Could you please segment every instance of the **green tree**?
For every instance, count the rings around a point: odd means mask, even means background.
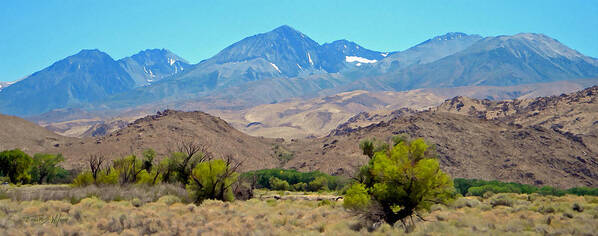
[[[399,140],[397,144],[387,151],[381,150],[375,153],[369,163],[361,168],[359,175],[360,182],[354,183],[347,191],[344,204],[347,208],[355,210],[367,216],[369,220],[378,221],[383,220],[391,225],[401,220],[407,231],[406,219],[418,214],[419,211],[428,210],[432,204],[445,203],[454,197],[455,192],[451,178],[439,169],[439,164],[435,157],[428,152],[428,147],[422,138],[413,141]]]
[[[68,173],[66,170],[58,165],[65,160],[61,154],[53,155],[55,154],[35,154],[33,158],[33,162],[32,167],[30,173],[33,181],[39,183],[37,184],[42,184],[44,180],[48,183],[50,183],[57,178],[64,178]]]
[[[5,176],[9,177],[12,183],[29,183],[31,179],[30,171],[33,161],[31,157],[22,151],[18,149],[9,150],[0,152],[0,176]]]
[[[137,182],[139,174],[143,171],[146,171],[142,168],[144,163],[134,155],[131,155],[126,157],[113,161],[113,167],[114,171],[117,171],[120,175],[120,184],[126,184],[133,183]]]
[[[153,163],[156,156],[156,152],[152,149],[147,149],[143,151],[143,161],[142,168],[148,172],[150,172],[152,168],[154,163]]]
[[[193,170],[189,178],[189,182],[187,185],[187,189],[194,201],[199,204],[206,199],[215,199],[225,201],[230,201],[234,200],[234,195],[231,188],[238,180],[238,174],[236,171],[240,164],[233,165],[230,157],[227,161],[221,160],[209,160],[199,163]]]
[[[177,175],[177,171],[178,165],[174,156],[177,153],[172,153],[171,152],[170,157],[166,157],[161,160],[153,169],[155,169],[158,174],[160,174],[163,182],[172,183],[173,183],[179,180],[178,176]]]

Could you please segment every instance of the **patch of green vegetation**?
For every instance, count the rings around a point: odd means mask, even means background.
[[[581,196],[585,195],[594,196],[598,196],[598,188],[581,187],[577,187],[564,190],[549,186],[537,187],[538,186],[517,183],[511,182],[489,181],[474,179],[468,179],[456,178],[454,181],[454,185],[457,191],[464,196],[483,196],[488,193],[521,193],[528,194],[537,193],[543,195],[562,196],[566,194],[569,194]]]
[[[58,165],[65,160],[64,159],[61,154],[35,154],[33,158],[22,151],[18,149],[13,149],[0,152],[0,184],[6,182],[14,184],[25,184],[62,183],[70,174],[70,173]]]
[[[241,179],[254,179],[258,188],[266,188],[272,190],[285,190],[308,191],[339,190],[342,190],[350,180],[340,176],[332,176],[318,171],[306,172],[300,172],[295,170],[275,169],[264,169],[262,170],[252,171],[241,174]],[[285,181],[289,186],[281,181]]]

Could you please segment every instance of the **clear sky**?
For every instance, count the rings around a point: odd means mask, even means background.
[[[4,0],[0,5],[0,81],[13,81],[42,69],[63,58],[76,53],[82,49],[97,48],[117,59],[128,56],[148,48],[166,48],[193,63],[212,56],[225,47],[248,36],[269,31],[283,24],[290,25],[320,43],[330,42],[339,39],[348,39],[370,49],[381,51],[403,50],[429,38],[449,32],[460,32],[490,36],[528,32],[543,33],[586,55],[598,58],[598,0],[571,0],[563,1],[538,0],[464,1],[326,1],[322,0],[230,1],[196,1],[100,0],[96,1],[76,0],[55,0],[32,1]]]

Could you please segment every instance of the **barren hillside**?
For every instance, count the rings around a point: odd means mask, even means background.
[[[243,170],[248,170],[277,167],[280,163],[274,156],[274,150],[275,140],[249,136],[236,130],[223,120],[202,112],[184,112],[167,110],[154,115],[145,117],[137,120],[122,129],[100,138],[84,138],[57,150],[65,155],[67,165],[77,168],[82,167],[89,154],[101,153],[112,159],[132,153],[139,154],[146,148],[153,148],[162,156],[170,150],[176,150],[178,142],[183,141],[193,140],[207,147],[208,151],[217,157],[224,157],[229,154],[238,161],[242,161]]]
[[[290,144],[290,149],[295,151],[295,158],[286,164],[286,168],[296,168],[302,170],[310,170],[319,169],[326,172],[345,175],[351,175],[366,159],[360,152],[358,146],[359,141],[366,138],[386,139],[397,134],[406,134],[414,138],[421,137],[436,145],[442,168],[455,177],[494,179],[540,185],[551,185],[563,187],[580,186],[598,186],[598,142],[596,142],[596,113],[595,102],[597,94],[595,87],[568,95],[541,98],[512,102],[494,102],[464,98],[456,98],[446,102],[438,108],[422,112],[399,112],[388,120],[362,128],[348,123],[335,130],[327,137],[317,139],[296,141]],[[509,109],[514,104],[520,104],[521,109]],[[483,107],[487,108],[482,114],[478,113]],[[361,118],[368,118],[367,114],[361,114]],[[503,117],[494,120],[490,117]]]
[[[419,91],[393,92],[382,92],[352,91],[315,99],[291,101],[282,103],[261,105],[241,111],[226,111],[220,110],[210,111],[228,121],[236,128],[253,136],[278,137],[288,139],[293,138],[322,137],[357,113],[362,112],[374,112],[383,113],[404,107],[408,107],[412,109],[421,109],[431,107],[441,103],[444,99],[433,94]]]
[[[54,133],[33,123],[17,117],[4,115],[0,114],[0,150],[18,148],[23,150],[28,153],[34,153],[44,151],[51,151],[57,149],[61,143],[74,140],[74,139],[61,136]]]

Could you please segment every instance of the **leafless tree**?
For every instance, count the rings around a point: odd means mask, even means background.
[[[207,147],[194,140],[182,140],[178,143],[177,148],[178,152],[184,154],[183,158],[178,164],[177,168],[180,175],[179,177],[181,182],[185,183],[188,179],[193,169],[196,165],[205,161],[211,158],[211,154],[207,151]]]
[[[105,160],[105,156],[102,154],[91,154],[88,159],[88,163],[93,177],[94,179],[94,183],[97,179],[97,177],[98,173],[102,170],[102,166]]]

